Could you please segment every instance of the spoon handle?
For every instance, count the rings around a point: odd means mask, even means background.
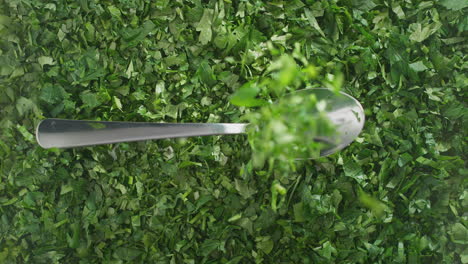
[[[237,134],[245,133],[247,124],[241,123],[162,123],[128,122],[96,121],[71,120],[60,119],[45,119],[37,125],[36,136],[39,145],[45,148],[66,148],[104,144],[145,140],[197,136]]]

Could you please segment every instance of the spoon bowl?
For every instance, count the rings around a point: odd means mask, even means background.
[[[41,121],[36,128],[36,140],[42,148],[68,148],[137,141],[159,139],[184,137],[216,135],[242,134],[246,132],[247,123],[159,123],[137,122],[94,121],[59,119],[52,118]],[[336,137],[317,137],[315,140],[329,143],[321,152],[319,156],[326,156],[341,150],[352,142],[360,133],[364,124],[364,111],[360,103],[353,97],[343,92],[336,93],[326,88],[313,88],[294,91],[295,95],[306,95],[315,94],[317,101],[326,100],[326,114],[337,131]]]
[[[328,156],[344,148],[353,142],[358,136],[362,130],[365,122],[365,117],[364,110],[360,102],[353,97],[343,92],[336,93],[329,89],[323,88],[313,88],[296,91],[294,94],[301,95],[315,94],[317,101],[326,101],[326,107],[325,111],[328,118],[335,128],[336,132],[335,136],[330,137],[330,136],[325,137],[317,136],[314,140],[327,143],[326,144],[325,148],[320,151],[320,156]]]

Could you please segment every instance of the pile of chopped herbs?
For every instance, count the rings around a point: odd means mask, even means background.
[[[467,58],[468,2],[460,0],[423,1],[347,0],[293,0],[289,1],[227,0],[118,0],[114,1],[92,0],[0,0],[0,263],[451,263],[468,263],[467,119],[468,65]],[[165,122],[252,122],[270,134],[263,139],[252,129],[248,135],[214,136],[127,143],[70,149],[41,149],[34,138],[35,127],[40,120],[48,117],[93,120]],[[271,104],[299,88],[324,87],[349,93],[362,103],[366,112],[366,124],[359,138],[343,151],[319,159],[294,161],[301,140],[280,117],[295,104]],[[297,108],[297,121],[301,130],[321,122],[306,120]],[[301,154],[319,148],[315,145]],[[275,137],[282,130],[287,136]]]

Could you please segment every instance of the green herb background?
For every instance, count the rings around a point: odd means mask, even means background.
[[[114,0],[0,0],[0,263],[443,263],[468,263],[468,202],[466,158],[467,150],[467,60],[468,2],[463,0],[420,1],[346,0],[320,1],[296,0],[286,1]],[[239,122],[261,102],[279,98],[274,85],[240,91],[247,84],[258,84],[265,80],[277,80],[286,92],[299,88],[293,72],[310,72],[306,86],[339,88],[357,98],[364,106],[367,120],[363,133],[350,147],[329,157],[294,163],[294,168],[280,169],[282,163],[253,166],[251,149],[246,135],[164,140],[62,150],[40,148],[35,141],[34,128],[45,117],[79,119],[167,122]]]

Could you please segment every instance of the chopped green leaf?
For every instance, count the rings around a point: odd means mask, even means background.
[[[213,10],[211,9],[204,9],[203,15],[196,28],[196,30],[200,32],[199,39],[199,40],[202,45],[205,45],[212,40],[212,31],[211,27],[212,23]]]

